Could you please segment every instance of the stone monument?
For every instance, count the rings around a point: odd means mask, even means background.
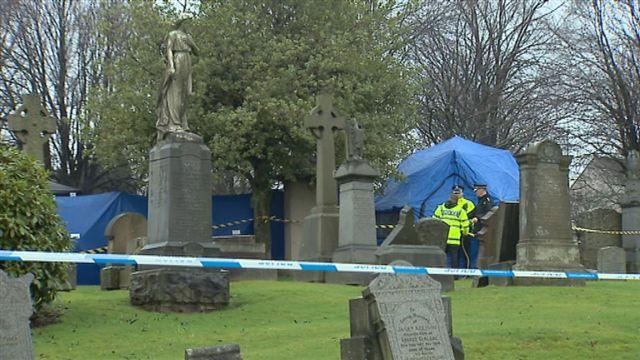
[[[442,299],[440,293],[440,284],[426,276],[412,275],[380,274],[363,292],[363,297],[350,300],[350,338],[341,340],[341,360],[392,360],[464,359],[461,340],[452,337],[450,302]]]
[[[638,151],[630,151],[626,160],[626,177],[625,190],[622,202],[622,230],[640,230],[640,161]],[[622,235],[622,246],[626,253],[627,272],[631,273],[640,273],[640,236],[636,235]]]
[[[414,231],[417,237],[392,237],[396,229],[400,228],[398,233],[403,232],[403,227],[407,227],[407,223],[413,223],[413,211],[404,208],[401,212],[398,225],[390,235],[383,243],[376,252],[377,263],[382,264],[388,264],[400,260],[405,261],[414,266],[435,267],[446,267],[446,257],[445,248],[448,235],[449,226],[441,220],[432,218],[423,218],[414,224]],[[454,286],[453,277],[444,275],[432,275],[431,277],[441,283],[442,291],[454,291]]]
[[[51,134],[55,134],[57,127],[55,119],[49,116],[47,112],[42,106],[38,94],[31,94],[23,96],[23,105],[16,109],[16,113],[8,116],[8,121],[10,128],[22,146],[23,151],[33,156],[42,164],[44,164],[44,155],[45,147]]]
[[[587,269],[597,269],[597,264],[598,253],[601,248],[612,246],[620,248],[622,243],[620,234],[614,234],[586,232],[577,232],[581,258],[581,262]],[[619,231],[621,228],[621,214],[612,209],[607,209],[599,208],[579,214],[576,219],[576,225],[580,227],[608,231]]]
[[[346,161],[339,167],[334,176],[338,183],[340,192],[338,248],[333,252],[332,262],[372,264],[376,263],[375,252],[377,248],[375,216],[374,191],[373,182],[380,174],[363,158],[364,140],[364,132],[361,126],[356,121],[348,121],[346,128]],[[368,284],[373,278],[373,274],[357,273],[326,273],[327,282],[364,285]]]
[[[305,217],[303,225],[303,241],[300,247],[297,259],[303,261],[311,261],[330,262],[338,243],[339,210],[337,204],[337,184],[333,176],[335,169],[335,149],[334,138],[336,131],[344,129],[346,122],[333,106],[331,95],[321,94],[316,98],[316,106],[305,120],[305,126],[310,129],[317,141],[316,162],[316,205],[311,209],[311,213]],[[293,273],[295,279],[301,281],[309,281],[324,282],[325,274],[321,272],[311,272],[306,271]]]
[[[33,312],[33,308],[30,293],[30,285],[34,278],[33,274],[27,274],[15,279],[8,276],[4,271],[0,270],[0,359],[5,360],[30,360],[34,359],[30,325],[30,317]]]
[[[149,182],[148,242],[139,253],[145,255],[216,257],[220,251],[211,240],[212,229],[211,225],[211,154],[201,137],[188,131],[186,116],[188,98],[191,93],[191,52],[198,51],[191,38],[179,29],[170,32],[167,38],[165,76],[158,94],[157,109],[158,142],[150,151]],[[143,271],[134,272],[131,277],[130,294],[131,303],[151,310],[168,311],[204,311],[217,309],[226,305],[229,297],[228,272],[214,269],[180,268],[147,268]]]
[[[145,217],[137,213],[128,212],[120,214],[113,218],[108,224],[105,230],[105,237],[108,242],[108,248],[107,252],[110,254],[135,254],[146,244],[147,236],[147,221]],[[131,266],[111,264],[101,269],[100,274],[100,285],[102,290],[128,289],[130,284],[130,278],[134,268]]]
[[[516,156],[520,169],[520,238],[517,246],[516,263],[513,270],[540,271],[585,272],[584,268],[580,263],[580,255],[577,243],[573,239],[570,220],[570,210],[568,180],[568,168],[572,157],[563,155],[559,146],[552,141],[546,140],[528,146],[526,150]],[[514,285],[584,285],[584,280],[577,279],[515,278]]]

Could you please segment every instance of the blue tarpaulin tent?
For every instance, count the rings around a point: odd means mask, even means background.
[[[115,216],[127,212],[135,212],[147,217],[147,197],[115,192],[93,195],[69,197],[57,196],[56,200],[58,211],[68,231],[77,236],[75,251],[85,251],[107,246],[107,241],[104,235],[106,227]],[[253,211],[251,205],[251,193],[241,195],[213,196],[213,213],[212,224],[224,224],[228,222],[253,218]],[[284,224],[280,222],[271,222],[271,259],[284,259]],[[78,264],[78,284],[84,285],[93,284],[99,284],[99,268],[93,264]],[[214,230],[213,235],[231,235],[233,230],[240,230],[240,234],[253,234],[253,222],[245,222]],[[282,191],[273,191],[270,215],[282,219],[284,215],[284,197]]]
[[[519,201],[519,168],[512,154],[508,151],[483,145],[470,141],[458,136],[454,137],[441,143],[414,153],[400,163],[397,170],[404,175],[406,179],[399,181],[389,180],[384,191],[384,195],[376,198],[376,211],[395,211],[407,204],[414,208],[416,216],[431,216],[438,204],[443,203],[449,196],[453,185],[458,184],[464,186],[464,196],[476,203],[476,198],[472,189],[473,183],[483,183],[488,185],[488,191],[494,202],[501,201]]]

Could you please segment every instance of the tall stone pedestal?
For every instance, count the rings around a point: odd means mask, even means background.
[[[148,238],[148,244],[143,247],[140,253],[144,255],[215,257],[219,255],[219,250],[211,240],[211,178],[210,151],[199,136],[185,132],[169,134],[150,151]],[[147,309],[161,311],[204,311],[211,310],[227,305],[229,293],[228,277],[226,272],[210,269],[158,267],[152,266],[143,266],[141,271],[131,274],[130,298],[133,305],[137,305]]]
[[[374,189],[373,182],[379,173],[365,161],[361,159],[352,159],[341,165],[334,176],[339,184],[340,194],[339,227],[338,248],[333,252],[332,262],[370,264],[376,264],[376,258],[375,253],[377,249],[375,221]],[[359,273],[327,273],[326,282],[360,285],[368,285],[373,279],[375,274]]]
[[[580,263],[580,254],[577,243],[573,239],[571,231],[568,180],[568,168],[572,157],[562,155],[560,147],[549,139],[532,145],[516,157],[520,168],[520,239],[517,246],[516,263],[513,270],[540,271],[585,272],[584,268]],[[515,285],[584,285],[584,280],[565,279],[517,278],[513,280]]]
[[[212,217],[211,196],[211,152],[198,135],[184,132],[168,134],[165,140],[158,143],[150,152],[148,230],[148,244],[142,248],[141,254],[152,255],[183,256],[181,255],[213,257],[219,254],[218,249],[211,240],[211,221]],[[201,246],[193,246],[194,243]]]

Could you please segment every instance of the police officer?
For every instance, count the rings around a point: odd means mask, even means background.
[[[457,199],[457,204],[461,206],[468,214],[472,213],[475,209],[475,206],[473,202],[465,198],[464,197],[464,187],[460,185],[453,185],[452,189],[452,193]],[[469,251],[471,244],[472,235],[463,235],[461,241],[459,255],[458,263],[463,262],[466,268],[469,268],[471,263],[470,258]],[[475,231],[471,223],[469,227],[469,232]]]
[[[486,226],[481,219],[484,216],[492,209],[493,205],[492,201],[489,196],[487,190],[487,185],[483,183],[476,183],[474,186],[474,192],[478,198],[477,205],[469,214],[470,219],[473,228],[473,232],[477,234],[480,230]],[[470,262],[470,267],[475,268],[477,263],[477,259],[479,244],[479,238],[475,237],[469,237],[467,248],[469,252]]]
[[[439,205],[434,212],[434,217],[442,220],[449,225],[448,237],[446,245],[447,263],[454,268],[459,268],[458,251],[461,245],[461,238],[469,233],[469,222],[468,213],[465,209],[464,203],[458,201],[462,192],[461,187],[453,190],[449,199],[444,203]]]

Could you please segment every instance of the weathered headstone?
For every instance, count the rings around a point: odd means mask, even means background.
[[[435,267],[446,267],[446,254],[444,251],[448,234],[449,226],[440,220],[432,218],[422,218],[415,223],[413,232],[415,232],[416,237],[403,238],[399,237],[392,238],[389,242],[385,241],[376,252],[377,260],[378,264],[390,264],[395,261],[401,260],[406,261],[414,266]],[[432,275],[434,279],[441,283],[442,287],[442,291],[454,291],[454,282],[452,276],[438,275]],[[401,221],[404,216],[413,216],[411,212],[407,212],[401,216]]]
[[[523,153],[516,156],[520,169],[520,238],[517,248],[517,258],[514,270],[584,272],[584,268],[580,263],[580,255],[577,243],[573,239],[570,220],[570,211],[568,181],[568,168],[572,157],[563,155],[559,146],[552,141],[547,140],[530,145]],[[584,280],[576,279],[515,278],[513,284],[522,285],[584,285]]]
[[[216,346],[201,348],[194,348],[185,350],[185,360],[243,360],[240,351],[240,346],[237,344],[228,344],[226,345]]]
[[[446,317],[446,310],[440,295],[440,284],[426,276],[381,274],[363,291],[363,298],[350,300],[351,338],[341,340],[341,360],[366,359],[395,360],[464,359],[460,340],[456,340],[457,348],[455,358],[452,346],[450,326]]]
[[[622,243],[620,234],[611,233],[577,232],[581,258],[581,262],[587,269],[597,269],[597,264],[598,253],[601,248],[610,246],[621,247]],[[612,209],[595,209],[578,215],[576,221],[576,225],[580,227],[608,231],[619,231],[621,228],[621,214]]]
[[[335,169],[335,149],[334,138],[335,132],[344,128],[346,122],[333,105],[331,96],[322,94],[316,98],[316,106],[305,120],[305,126],[311,130],[317,141],[316,162],[316,204],[311,210],[311,214],[304,218],[303,231],[303,239],[297,259],[305,261],[316,261],[327,262],[331,260],[338,243],[339,210],[337,204],[337,184],[333,176]],[[321,272],[304,272],[294,272],[294,278],[301,281],[313,281],[324,282],[325,274]]]
[[[385,239],[381,245],[383,247],[393,244],[398,245],[419,245],[418,236],[414,228],[415,220],[415,216],[412,207],[405,205],[400,211],[399,217],[397,223],[389,235]]]
[[[216,257],[220,251],[211,240],[212,229],[211,184],[211,153],[201,137],[188,131],[186,116],[188,99],[192,89],[190,52],[198,50],[189,36],[181,31],[176,30],[169,33],[167,39],[167,57],[172,56],[172,62],[168,62],[158,97],[156,112],[157,118],[158,141],[149,153],[148,243],[141,249],[140,254],[147,255]],[[229,296],[228,272],[207,268],[196,268],[182,269],[169,267],[157,268],[147,266],[131,275],[130,298],[132,304],[161,311],[203,311],[217,309],[227,304]]]
[[[10,278],[4,271],[0,270],[0,360],[31,360],[34,358],[29,319],[33,312],[33,307],[30,292],[30,285],[34,277],[31,273],[18,278]]]
[[[266,254],[266,244],[256,242],[255,235],[225,235],[223,236],[215,236],[212,238],[214,242],[220,249],[220,253],[219,257],[225,258],[244,259],[270,259],[270,254]],[[234,281],[243,280],[278,280],[278,270],[272,269],[257,269],[233,268],[229,270],[230,280]]]
[[[626,262],[625,251],[620,247],[609,246],[599,249],[597,256],[597,271],[600,273],[615,273],[622,274],[626,273]]]
[[[338,248],[333,252],[332,262],[372,264],[376,262],[375,252],[377,248],[375,216],[374,191],[373,183],[380,173],[369,165],[363,157],[364,136],[363,129],[354,121],[348,124],[347,129],[346,146],[347,152],[346,161],[338,169],[335,174],[335,179],[339,182],[340,194]],[[366,285],[372,280],[373,275],[362,273],[326,273],[326,282]]]
[[[629,152],[626,163],[626,180],[624,194],[622,201],[622,230],[640,230],[640,156],[638,152],[634,150]],[[630,273],[640,273],[640,237],[636,234],[622,234],[622,246],[625,250],[626,254],[627,270]]]
[[[36,94],[23,95],[23,105],[18,108],[14,114],[8,116],[8,120],[10,128],[20,142],[24,151],[33,156],[43,164],[44,162],[44,147],[50,136],[56,132],[57,127],[55,119],[49,116],[46,110],[41,104],[40,97]]]
[[[140,243],[141,239],[146,239],[147,233],[147,221],[145,217],[136,213],[124,213],[116,216],[109,222],[105,230],[105,237],[108,242],[108,254],[133,254],[145,245]],[[101,269],[100,276],[100,284],[102,290],[128,289],[130,284],[130,276],[133,271],[133,266],[109,265]]]

